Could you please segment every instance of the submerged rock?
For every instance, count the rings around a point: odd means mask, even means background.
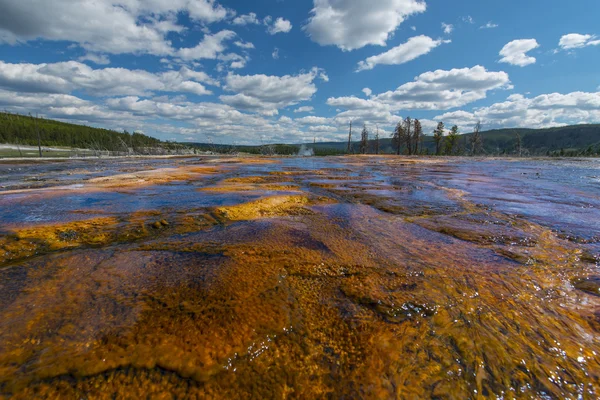
[[[157,221],[151,224],[151,225],[154,229],[158,229],[162,228],[163,225],[162,225],[160,221]]]
[[[600,296],[600,276],[592,276],[585,278],[577,278],[572,281],[573,286],[577,289],[593,295]]]

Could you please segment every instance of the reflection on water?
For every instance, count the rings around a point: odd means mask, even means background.
[[[600,164],[596,161],[428,159],[385,157],[334,158],[130,160],[2,165],[0,208],[0,397],[23,398],[171,398],[424,398],[597,398],[600,394],[600,223]],[[40,177],[33,185],[27,178]]]

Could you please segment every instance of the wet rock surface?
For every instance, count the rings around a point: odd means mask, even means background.
[[[342,157],[321,159],[215,158],[81,164],[81,162],[33,165],[31,174],[45,179],[43,186],[29,188],[24,165],[14,166],[3,180],[11,187],[0,196],[0,398],[370,398],[597,398],[600,394],[600,278],[595,237],[599,237],[600,187],[583,179],[599,166],[589,162],[565,165],[546,161]],[[72,169],[67,181],[78,186],[65,189],[63,175]]]

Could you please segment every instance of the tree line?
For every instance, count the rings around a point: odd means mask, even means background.
[[[484,154],[483,143],[483,138],[481,134],[481,123],[477,122],[473,132],[468,139],[468,144],[467,149],[459,144],[460,135],[458,125],[453,125],[445,136],[445,126],[443,122],[439,122],[437,126],[432,133],[432,138],[435,145],[434,155],[461,155],[465,154],[476,155]],[[424,141],[425,135],[420,121],[407,116],[405,119],[398,122],[394,130],[391,134],[391,146],[394,153],[398,155],[404,154],[409,155],[428,155],[432,154],[429,148],[425,146]],[[380,140],[379,127],[373,141],[369,139],[370,134],[366,124],[364,124],[361,133],[359,145],[359,154],[366,154],[370,153],[379,154],[382,150]],[[348,142],[347,153],[353,153],[354,148],[352,144],[352,123],[350,123],[350,129]]]
[[[5,112],[0,112],[0,143],[7,143],[11,144],[37,146],[41,153],[41,146],[50,147],[54,146],[87,149],[104,154],[118,154],[122,155],[141,154],[161,154],[165,152],[177,152],[187,146],[171,142],[164,142],[158,139],[136,132],[130,133],[73,124],[47,119]]]

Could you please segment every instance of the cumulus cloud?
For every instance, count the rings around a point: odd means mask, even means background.
[[[290,21],[280,17],[275,20],[272,25],[268,26],[267,31],[269,34],[274,35],[278,33],[287,33],[291,31],[292,27],[292,25]]]
[[[441,24],[443,32],[448,35],[452,33],[454,29],[454,26],[451,24],[447,24],[443,22]]]
[[[312,40],[321,45],[334,45],[343,50],[348,51],[361,48],[367,45],[374,45],[385,46],[387,41],[402,22],[411,15],[424,12],[426,8],[425,2],[417,0],[380,0],[372,2],[366,2],[362,0],[314,0],[314,4],[308,24],[303,28]]]
[[[380,102],[389,105],[394,109],[418,109],[441,110],[463,106],[486,97],[488,91],[496,89],[508,89],[512,88],[508,74],[502,71],[498,72],[487,71],[483,66],[474,66],[476,67],[448,70],[438,70],[424,73],[415,78],[413,82],[405,83],[393,91],[389,91],[374,97],[374,101]]]
[[[11,64],[0,61],[0,87],[20,92],[41,93],[70,93],[76,90],[84,91],[95,96],[138,95],[146,95],[153,92],[180,92],[204,95],[212,93],[202,83],[217,85],[215,81],[203,72],[199,72],[184,68],[178,71],[172,71],[155,74],[141,70],[130,70],[123,68],[116,68],[94,69],[84,64],[74,61],[50,64]]]
[[[295,121],[301,124],[308,125],[320,125],[329,123],[330,121],[328,118],[315,116],[306,116],[304,117],[295,119]]]
[[[367,97],[370,97],[372,93],[372,90],[369,88],[363,88],[362,91]]]
[[[424,35],[413,37],[406,42],[393,48],[386,52],[370,57],[363,61],[359,62],[356,72],[373,69],[377,64],[392,65],[398,65],[406,63],[426,54],[443,43],[448,43],[451,41],[436,40]]]
[[[589,46],[593,46],[600,45],[600,40],[595,35],[583,34],[577,34],[573,33],[571,34],[563,35],[559,42],[559,47],[564,50],[568,50],[580,48]]]
[[[235,25],[241,25],[241,26],[245,25],[254,24],[259,24],[262,22],[258,19],[256,14],[251,12],[251,13],[244,15],[237,16],[232,22]]]
[[[536,63],[536,58],[527,55],[526,53],[539,47],[539,45],[535,39],[518,39],[520,40],[515,40],[508,43],[502,48],[499,54],[503,57],[500,62],[523,67],[532,64]]]
[[[87,53],[87,54],[78,58],[79,61],[89,61],[94,63],[98,65],[105,65],[110,64],[110,60],[108,56],[100,54]]]
[[[171,32],[181,32],[184,28],[175,23],[178,12],[184,12],[193,20],[203,23],[211,23],[225,19],[230,12],[213,0],[108,0],[80,1],[74,4],[72,0],[55,0],[51,1],[33,0],[3,0],[0,16],[0,40],[12,44],[39,39],[74,42],[90,52],[114,54],[132,53],[139,54],[145,53],[162,56],[175,52],[166,36]]]
[[[275,47],[272,53],[272,58],[276,60],[279,59],[279,50],[276,46],[276,49]]]
[[[506,101],[477,109],[471,112],[461,110],[447,113],[440,115],[435,118],[453,124],[464,126],[470,126],[479,121],[489,127],[518,127],[541,128],[570,124],[591,123],[600,123],[600,92],[595,93],[581,92],[573,92],[565,94],[556,93],[540,95],[532,98],[528,98],[520,94],[515,94],[508,97]]]
[[[236,33],[229,30],[223,30],[214,34],[206,34],[200,43],[192,48],[182,48],[177,51],[177,55],[184,60],[216,59],[219,54],[223,52],[226,48],[225,42],[236,37]]]
[[[317,126],[311,126],[308,128],[310,132],[317,133],[331,133],[338,132],[339,128],[329,125],[319,125]]]
[[[270,76],[261,74],[255,75],[239,75],[230,73],[226,76],[224,89],[238,94],[219,96],[222,102],[244,110],[273,113],[273,111],[282,108],[310,99],[317,90],[314,80],[324,72],[316,67],[307,72],[296,75]]]

